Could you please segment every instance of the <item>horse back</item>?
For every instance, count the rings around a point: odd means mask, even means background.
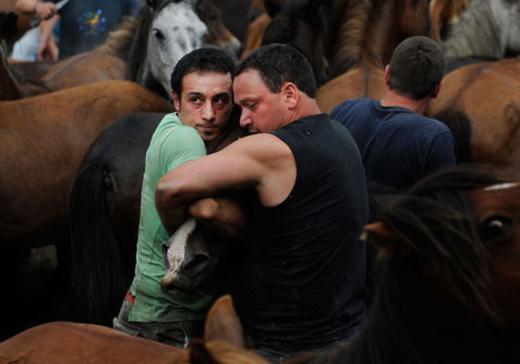
[[[158,364],[162,363],[166,364],[187,362],[187,352],[167,345],[135,337],[101,326],[64,322],[53,322],[31,328],[5,341],[0,344],[0,362],[7,363],[22,362],[26,364],[49,363],[62,364],[99,363],[124,364],[153,362]]]

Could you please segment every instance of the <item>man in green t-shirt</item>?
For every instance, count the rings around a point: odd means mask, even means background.
[[[172,99],[177,112],[164,116],[154,133],[147,151],[141,196],[141,205],[138,235],[135,276],[118,316],[113,322],[114,328],[130,334],[182,347],[188,346],[192,338],[202,336],[205,316],[215,297],[208,293],[198,292],[189,294],[176,290],[166,292],[161,289],[160,282],[166,271],[163,259],[162,244],[169,238],[169,234],[161,222],[155,206],[156,187],[159,179],[169,171],[184,163],[206,155],[206,148],[220,136],[228,127],[233,107],[232,84],[235,67],[233,59],[222,50],[214,48],[202,48],[185,55],[176,65],[171,75]]]

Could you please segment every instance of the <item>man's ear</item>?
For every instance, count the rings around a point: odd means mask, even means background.
[[[385,68],[384,72],[386,85],[389,86],[390,82],[390,65],[386,65]]]
[[[293,108],[297,105],[299,97],[299,91],[297,87],[294,83],[290,82],[286,82],[282,87],[281,93],[283,98],[284,103],[290,108],[292,109]]]
[[[176,112],[180,110],[180,99],[178,95],[177,95],[173,90],[171,94],[172,96],[173,105]]]

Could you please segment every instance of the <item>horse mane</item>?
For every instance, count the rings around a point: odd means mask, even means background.
[[[337,43],[339,46],[335,52],[334,61],[331,70],[330,76],[334,77],[343,73],[361,60],[363,49],[363,43],[370,14],[373,5],[371,0],[349,0],[343,10],[341,26],[338,32],[338,36]]]
[[[148,32],[152,22],[154,10],[145,2],[141,9],[137,19],[136,29],[137,29],[130,47],[127,61],[128,63],[126,79],[134,81],[140,84],[144,84],[146,72],[145,66],[146,52],[143,52],[143,49],[147,49],[148,41]]]
[[[453,291],[463,303],[477,312],[482,312],[496,322],[501,322],[501,317],[496,305],[488,294],[491,287],[490,273],[486,263],[486,250],[478,233],[478,229],[473,217],[473,207],[467,195],[469,191],[512,180],[512,176],[507,172],[499,172],[494,168],[483,165],[468,165],[442,171],[420,181],[405,196],[382,212],[380,220],[395,232],[399,240],[405,244],[404,248],[407,252],[421,255],[433,260],[440,270],[450,277],[448,281]]]
[[[485,0],[473,0],[467,9],[462,15],[460,21],[453,26],[443,44],[446,58],[456,58],[471,55],[483,55],[500,57],[502,56],[499,26],[494,18],[491,6],[491,1]]]
[[[126,61],[129,55],[129,50],[137,31],[138,23],[137,19],[132,16],[125,16],[122,21],[115,30],[109,33],[104,43],[97,47],[96,47],[95,51],[114,55]]]

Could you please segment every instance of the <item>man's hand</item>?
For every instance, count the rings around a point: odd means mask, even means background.
[[[59,50],[55,42],[54,37],[50,37],[47,42],[40,42],[38,49],[38,61],[47,60],[56,61],[58,60],[58,56]]]
[[[39,1],[35,4],[34,11],[42,20],[47,20],[49,19],[57,13],[57,9],[54,3],[50,2],[41,2]]]
[[[243,231],[246,225],[246,218],[245,213],[241,207],[235,202],[231,200],[223,198],[204,198],[195,202],[189,206],[189,213],[199,221],[204,224],[222,234],[229,236],[237,236]]]

